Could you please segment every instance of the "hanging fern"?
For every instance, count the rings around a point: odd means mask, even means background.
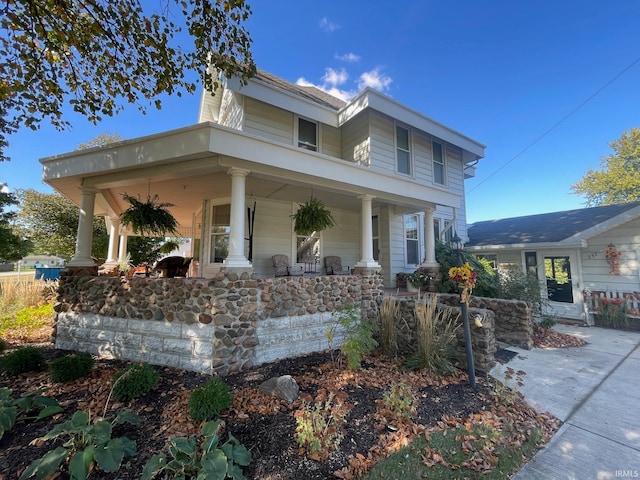
[[[145,234],[152,236],[178,236],[177,228],[179,223],[166,208],[174,206],[174,204],[165,202],[160,202],[157,194],[152,198],[149,194],[145,202],[141,201],[139,196],[138,198],[130,196],[125,193],[123,197],[131,206],[121,214],[120,219],[123,225],[131,225],[132,229],[134,233]]]
[[[297,212],[291,216],[294,220],[294,231],[300,235],[309,235],[317,231],[321,231],[335,226],[335,221],[329,211],[320,200],[311,197],[309,201],[301,205]]]

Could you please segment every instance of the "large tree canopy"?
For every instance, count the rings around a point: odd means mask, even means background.
[[[573,192],[586,197],[587,206],[593,206],[623,203],[640,200],[640,128],[633,128],[623,133],[621,137],[608,145],[615,151],[611,155],[601,158],[601,170],[588,170],[582,179],[570,187]]]
[[[34,254],[55,254],[70,260],[75,253],[75,248],[79,217],[79,208],[60,194],[47,194],[31,190],[24,190],[19,193],[20,204],[19,221],[21,227],[34,243]],[[100,217],[94,217],[92,255],[103,260],[107,254],[108,240],[104,219]]]
[[[31,247],[31,242],[22,238],[13,231],[11,224],[16,216],[16,211],[5,211],[6,207],[19,204],[17,198],[12,194],[0,189],[0,262],[12,262],[20,259],[27,255]],[[1,183],[0,187],[4,187]]]
[[[7,0],[2,2],[0,24],[0,160],[6,160],[7,136],[22,126],[37,129],[43,119],[49,119],[56,128],[63,129],[69,126],[62,114],[64,104],[68,102],[75,110],[96,124],[104,116],[111,116],[121,110],[125,102],[134,103],[144,112],[149,105],[161,108],[160,95],[195,91],[196,82],[184,75],[188,71],[198,71],[205,88],[211,91],[216,86],[216,78],[207,64],[229,76],[239,75],[244,81],[256,72],[250,49],[251,38],[243,26],[252,11],[244,0],[160,0],[161,12],[150,12],[137,0],[93,0],[88,2],[75,0]],[[192,45],[178,45],[178,36],[184,29],[187,33],[179,39],[191,38]]]

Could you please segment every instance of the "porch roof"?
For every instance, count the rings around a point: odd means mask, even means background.
[[[615,227],[640,215],[640,201],[629,203],[603,206],[494,220],[477,222],[469,226],[468,231],[469,240],[465,246],[471,249],[486,249],[492,247],[503,247],[508,246],[524,248],[528,245],[553,244],[564,246],[578,244],[592,236]]]

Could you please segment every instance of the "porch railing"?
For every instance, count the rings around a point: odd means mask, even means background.
[[[594,317],[599,311],[598,299],[605,299],[614,302],[618,300],[621,302],[626,302],[627,317],[640,318],[640,292],[625,292],[605,290],[584,290],[583,295],[587,317],[587,324],[594,325]]]

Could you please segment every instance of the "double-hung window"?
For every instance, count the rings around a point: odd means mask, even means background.
[[[410,135],[408,129],[398,125],[396,125],[396,150],[397,172],[408,175],[412,175],[411,164]]]
[[[405,224],[406,259],[406,265],[418,265],[420,262],[420,239],[419,230],[420,220],[418,215],[414,214],[404,216]]]
[[[433,141],[432,143],[433,161],[433,175],[434,183],[442,185],[445,185],[445,165],[443,145],[439,142]]]
[[[212,208],[212,217],[210,237],[210,263],[222,263],[228,255],[229,249],[230,217],[230,204],[224,205],[214,205]]]
[[[318,144],[317,125],[316,123],[302,118],[298,118],[298,147],[314,151],[318,151]]]

